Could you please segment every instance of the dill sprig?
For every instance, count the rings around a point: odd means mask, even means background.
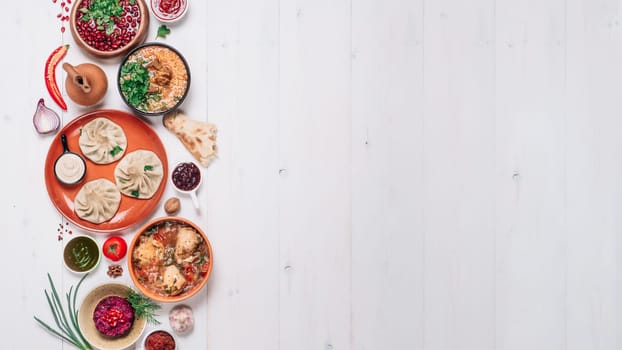
[[[126,299],[131,305],[135,311],[135,314],[137,318],[145,317],[148,323],[155,325],[161,324],[155,317],[160,315],[155,314],[154,312],[162,307],[149,298],[130,289],[126,298]]]

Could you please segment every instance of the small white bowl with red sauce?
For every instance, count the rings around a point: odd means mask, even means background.
[[[178,21],[183,18],[186,13],[188,9],[188,0],[151,0],[151,10],[154,16],[160,21],[164,23],[172,23]]]
[[[199,202],[196,193],[202,182],[202,174],[200,169],[196,163],[192,162],[183,162],[176,165],[171,174],[171,182],[176,190],[182,193],[189,194],[196,210],[200,210]]]

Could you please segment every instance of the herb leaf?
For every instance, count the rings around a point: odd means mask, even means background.
[[[129,104],[141,110],[148,110],[147,102],[150,100],[159,100],[161,97],[160,92],[149,92],[150,78],[148,69],[143,65],[144,61],[140,60],[135,61],[127,61],[121,68],[120,82],[121,92]]]
[[[153,170],[153,166],[149,165],[145,165],[144,168],[145,173],[146,171],[150,171]]]
[[[109,35],[114,31],[114,25],[115,27],[114,18],[120,17],[123,13],[123,8],[118,0],[94,0],[89,4],[88,8],[83,8],[79,10],[83,15],[79,18],[83,21],[87,21],[94,20],[98,30],[105,30],[106,34]]]
[[[136,317],[139,318],[145,317],[148,323],[156,325],[161,323],[154,317],[159,316],[154,312],[162,307],[149,298],[130,289],[126,298],[126,300],[130,303],[136,314]]]
[[[157,32],[156,39],[160,37],[162,38],[166,38],[167,35],[171,32],[170,28],[163,24],[159,26]]]
[[[111,151],[110,149],[110,153],[113,157],[115,156],[119,153],[123,151],[123,149],[118,145],[116,145]]]
[[[138,198],[139,196],[139,191],[137,190],[133,190],[132,192],[131,190],[131,195]]]

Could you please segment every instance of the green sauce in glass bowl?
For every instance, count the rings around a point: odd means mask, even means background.
[[[93,238],[86,236],[76,236],[67,242],[64,249],[63,256],[65,265],[70,271],[81,274],[92,271],[98,264],[101,258],[101,256],[97,242]]]

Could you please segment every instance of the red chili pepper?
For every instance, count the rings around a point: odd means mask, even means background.
[[[59,46],[53,51],[48,58],[45,65],[45,70],[44,74],[46,86],[49,93],[52,98],[63,110],[67,110],[67,106],[63,98],[57,83],[55,73],[56,67],[61,60],[66,54],[69,47],[69,44]]]

